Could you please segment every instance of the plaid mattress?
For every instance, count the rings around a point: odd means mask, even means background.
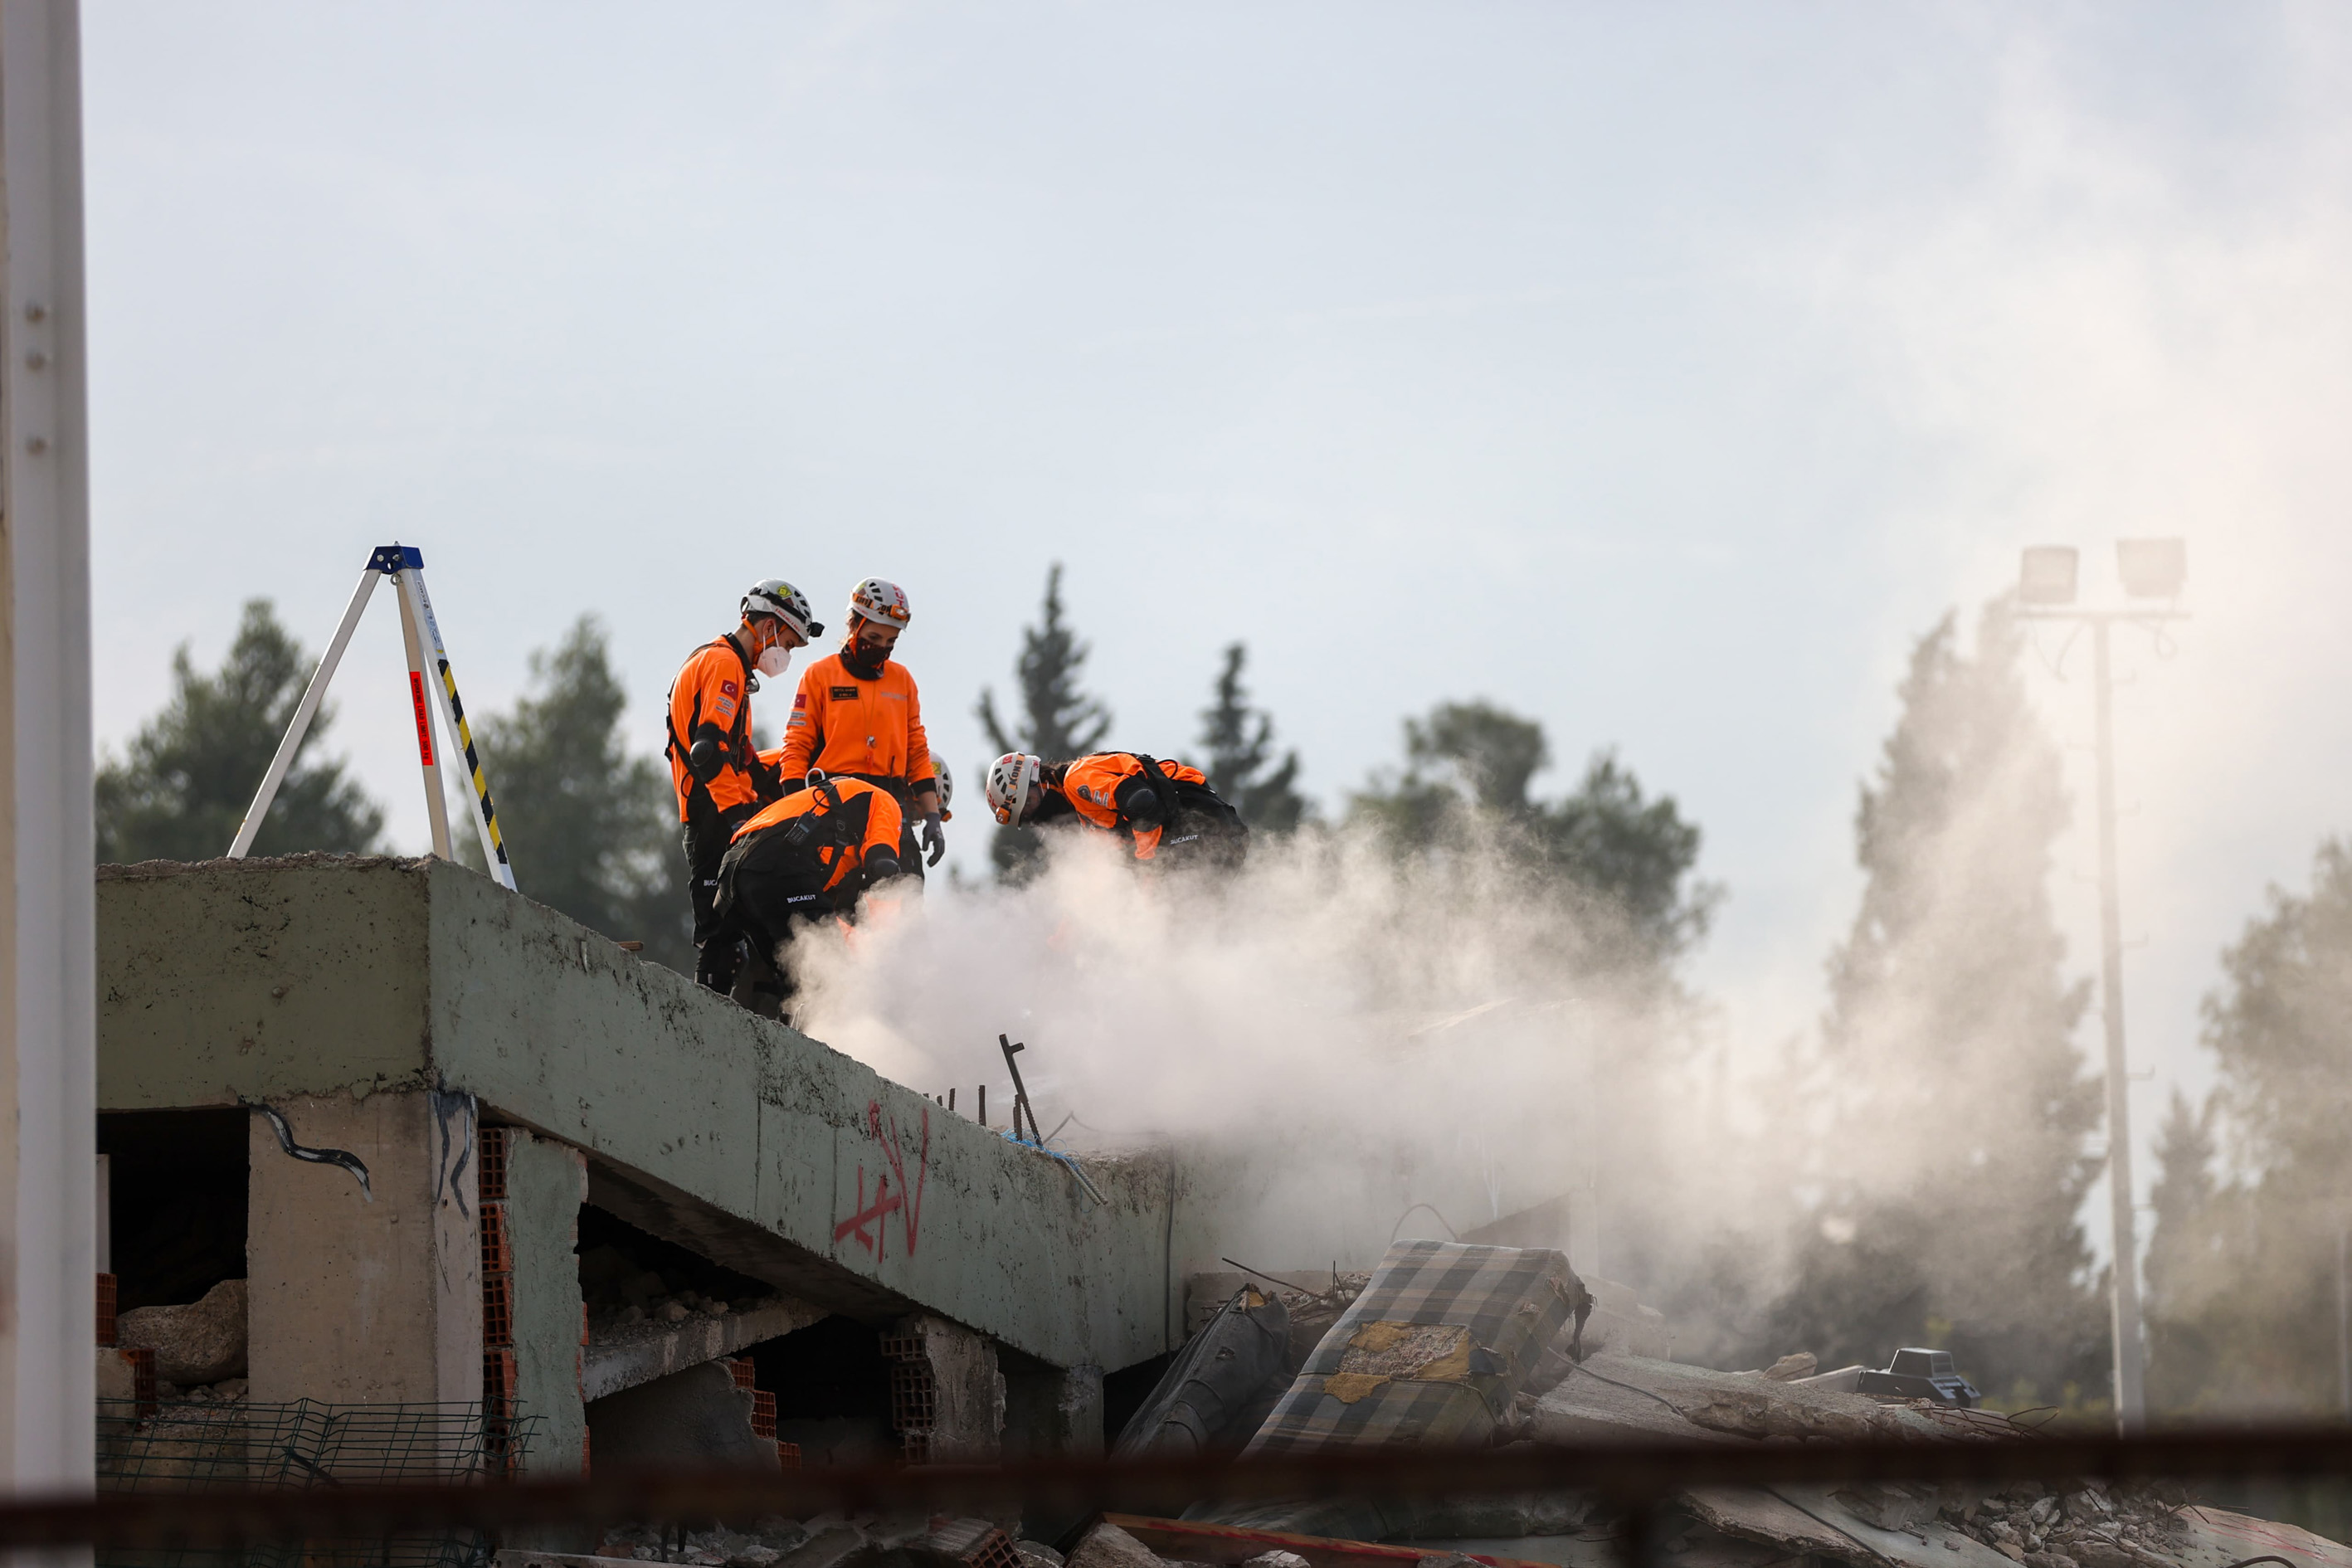
[[[1304,1451],[1333,1445],[1431,1445],[1488,1442],[1540,1355],[1570,1316],[1576,1287],[1565,1256],[1558,1252],[1413,1240],[1393,1244],[1362,1294],[1328,1331],[1246,1449],[1251,1454]]]

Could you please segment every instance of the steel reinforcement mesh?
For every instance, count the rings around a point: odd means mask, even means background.
[[[100,1399],[98,1403],[98,1486],[100,1492],[196,1492],[225,1489],[303,1489],[324,1486],[410,1482],[464,1483],[512,1474],[535,1433],[539,1418],[516,1411],[487,1417],[480,1403],[362,1405],[171,1402],[157,1404]],[[308,1539],[236,1548],[99,1552],[99,1568],[477,1568],[489,1561],[489,1542],[478,1532],[462,1531],[343,1540]]]

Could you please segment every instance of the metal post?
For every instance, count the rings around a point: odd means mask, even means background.
[[[380,575],[372,565],[364,571],[343,616],[309,683],[261,784],[241,823],[227,854],[230,858],[246,857],[304,739]]]
[[[2121,945],[2116,843],[2112,707],[2108,617],[2090,616],[2094,638],[2103,1026],[2105,1039],[2113,1263],[2111,1273],[2115,1399],[2118,1431],[2129,1436],[2145,1427],[2144,1359],[2138,1286],[2121,967]]]
[[[91,1332],[96,1233],[94,900],[82,154],[78,6],[74,0],[5,0],[0,6],[0,1489],[16,1495],[89,1491],[94,1476],[95,1410]],[[87,1551],[24,1553],[19,1562],[88,1563]]]
[[[414,714],[434,855],[446,860],[454,860],[444,791],[433,743],[433,704],[427,689],[428,682],[436,679],[425,662],[419,628],[407,594],[396,594],[408,669],[409,691]]]
[[[2336,1245],[2337,1342],[2340,1408],[2344,1418],[2352,1422],[2352,1273],[2347,1273],[2347,1230],[2346,1221],[2339,1217]]]

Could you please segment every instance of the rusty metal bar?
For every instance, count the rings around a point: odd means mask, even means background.
[[[1685,1486],[1868,1479],[2004,1481],[2094,1476],[2110,1479],[2352,1478],[2352,1428],[2334,1427],[2124,1437],[2089,1435],[1920,1444],[1758,1444],[1752,1447],[1546,1447],[1357,1450],[1234,1461],[1223,1458],[1039,1460],[996,1468],[871,1467],[771,1475],[736,1471],[597,1473],[593,1480],[525,1481],[481,1486],[343,1486],[302,1491],[136,1492],[0,1503],[0,1549],[86,1543],[110,1547],[209,1545],[316,1536],[362,1536],[446,1527],[499,1530],[562,1522],[601,1525],[659,1520],[750,1520],[772,1512],[800,1518],[828,1510],[923,1509],[950,1513],[1018,1503],[1025,1511],[1172,1513],[1202,1498],[1242,1500],[1359,1493],[1424,1497],[1557,1489],[1595,1491],[1627,1510],[1654,1507]]]

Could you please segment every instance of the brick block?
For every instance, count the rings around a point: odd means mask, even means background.
[[[506,1175],[509,1130],[501,1127],[482,1127],[478,1132],[479,1161],[478,1172],[478,1201],[484,1205],[503,1202],[506,1196]]]

